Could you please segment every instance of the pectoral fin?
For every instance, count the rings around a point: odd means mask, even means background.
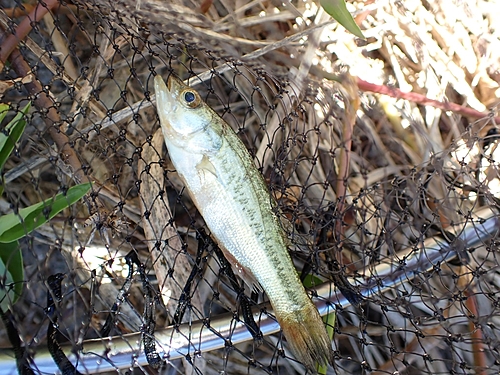
[[[202,173],[208,172],[212,174],[213,176],[217,177],[217,173],[215,167],[206,155],[203,155],[202,160],[196,165],[196,169],[200,172],[204,172]]]

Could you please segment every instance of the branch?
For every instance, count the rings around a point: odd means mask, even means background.
[[[458,104],[449,102],[441,102],[436,100],[430,99],[423,95],[412,92],[404,92],[399,89],[367,82],[357,77],[358,88],[363,91],[367,91],[387,95],[391,97],[404,99],[426,106],[430,106],[441,109],[445,111],[450,111],[470,117],[479,119],[489,117],[489,114],[478,111],[471,108],[462,106]],[[498,116],[492,118],[496,124],[500,124],[500,117]]]
[[[64,163],[70,165],[75,179],[77,183],[88,182],[89,180],[74,149],[70,144],[69,138],[65,134],[61,132],[58,126],[61,122],[60,116],[48,94],[43,93],[41,85],[35,78],[24,84],[30,96],[34,98],[34,103],[36,107],[41,113],[45,113],[44,120],[51,138],[53,139],[59,151],[59,155]],[[24,59],[19,50],[14,50],[11,54],[9,60],[17,74],[22,77],[32,73],[31,69]]]
[[[46,3],[40,2],[31,11],[21,22],[13,33],[9,35],[5,41],[3,41],[0,47],[0,70],[3,70],[6,62],[11,54],[16,48],[21,40],[22,40],[31,32],[33,24],[39,22],[48,11],[56,6],[60,2],[57,0],[46,0]]]

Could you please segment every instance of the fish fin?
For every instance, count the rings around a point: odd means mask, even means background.
[[[317,373],[316,366],[319,365],[333,364],[333,353],[331,347],[331,341],[326,331],[323,321],[314,305],[310,303],[301,310],[281,312],[275,311],[276,316],[285,337],[293,353],[300,362],[312,373]]]
[[[206,171],[217,177],[217,173],[215,167],[206,155],[203,155],[202,160],[196,165],[196,169],[199,171]]]

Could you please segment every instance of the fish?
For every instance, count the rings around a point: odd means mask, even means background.
[[[288,251],[286,235],[277,213],[277,205],[270,193],[263,177],[256,167],[248,150],[232,128],[204,101],[196,90],[184,84],[182,80],[171,74],[166,83],[160,75],[156,75],[154,82],[157,110],[166,146],[171,160],[191,199],[203,218],[214,239],[239,276],[249,285],[264,290],[271,304],[273,311],[293,354],[310,372],[315,373],[317,365],[333,364],[333,353],[329,336],[318,312],[301,283]]]

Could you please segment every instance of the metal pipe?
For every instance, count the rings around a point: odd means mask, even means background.
[[[429,238],[419,245],[399,253],[390,262],[375,266],[364,284],[355,279],[350,280],[359,286],[363,295],[368,296],[378,295],[406,281],[410,280],[420,273],[427,272],[440,264],[455,258],[460,251],[479,246],[489,239],[497,235],[500,228],[500,219],[496,210],[485,208],[474,214],[469,215],[466,225],[451,244],[441,239]],[[227,313],[214,318],[183,325],[177,328],[169,327],[155,332],[156,348],[160,356],[168,360],[180,359],[188,355],[192,357],[202,353],[251,340],[253,338],[242,322],[236,320],[233,314]],[[135,333],[119,336],[84,341],[83,350],[74,355],[75,349],[66,344],[62,346],[72,363],[84,374],[92,374],[126,369],[148,364],[141,345],[141,333]],[[331,313],[335,304],[346,306],[350,303],[337,291],[332,283],[325,283],[316,288],[314,301],[321,315]],[[281,328],[271,315],[272,311],[269,304],[262,304],[254,314],[264,336],[278,332]],[[38,348],[31,367],[38,374],[55,374],[60,373],[46,348]],[[13,350],[5,349],[0,351],[0,374],[18,374]]]

